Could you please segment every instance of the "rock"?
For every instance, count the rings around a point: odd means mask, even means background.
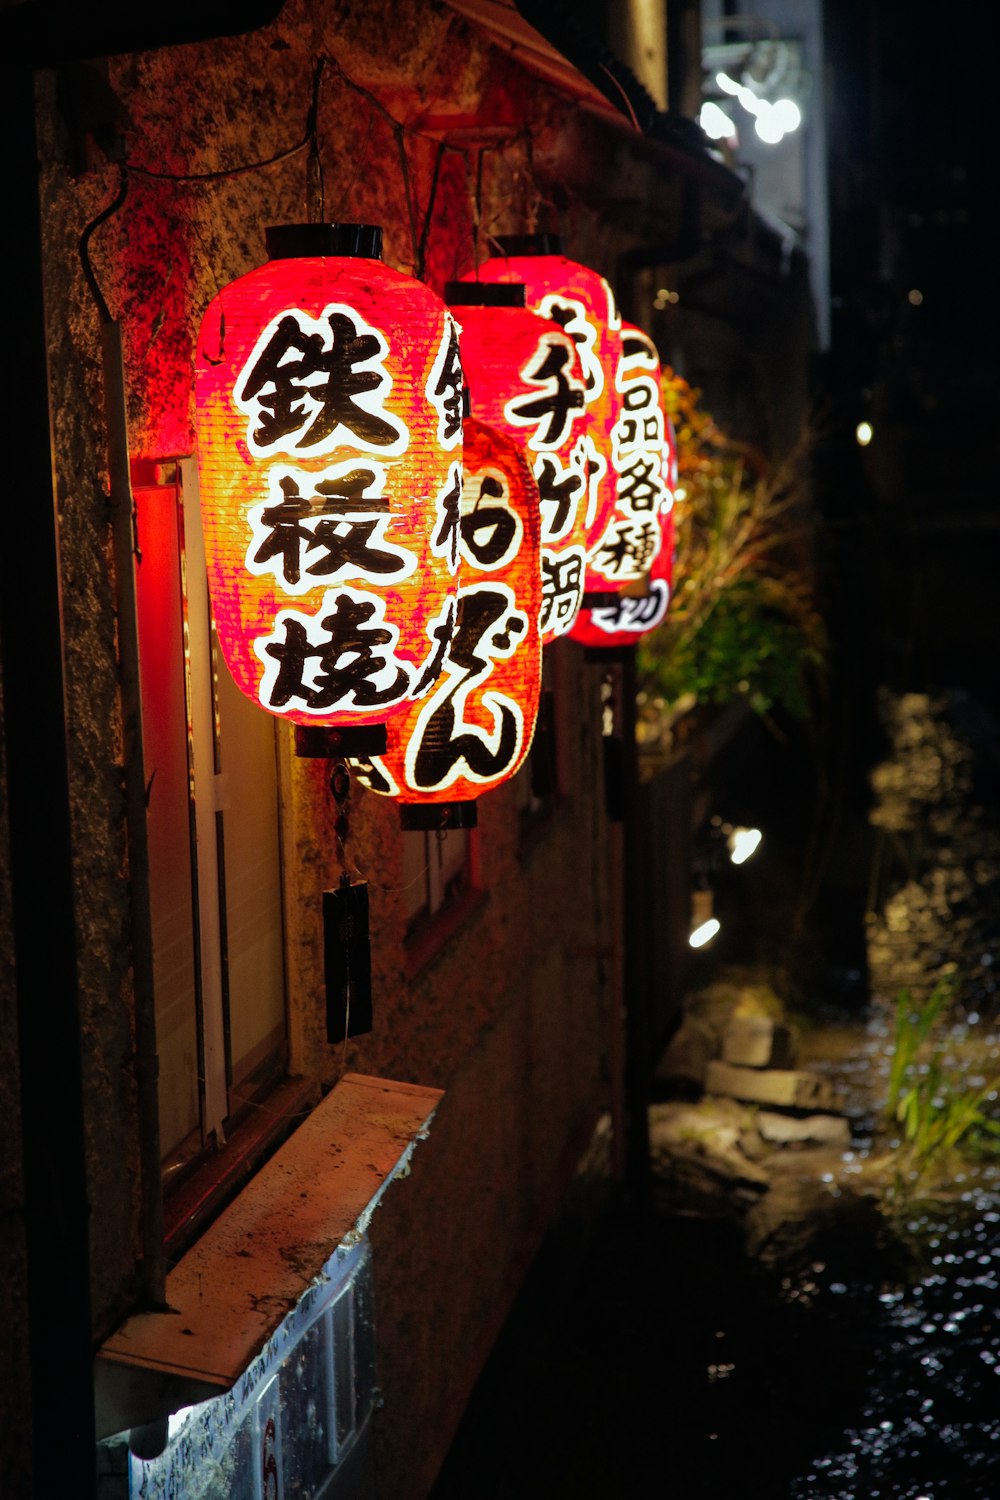
[[[802,1070],[762,1070],[734,1065],[720,1060],[713,1060],[707,1065],[705,1085],[707,1092],[750,1102],[790,1108],[808,1108],[828,1110],[834,1107],[833,1090],[828,1080]]]
[[[662,1082],[682,1082],[695,1085],[699,1091],[704,1087],[707,1066],[710,1060],[718,1056],[719,1040],[714,1029],[698,1018],[686,1016],[671,1039],[656,1069],[655,1078]]]
[[[843,1116],[830,1114],[815,1114],[804,1118],[760,1110],[756,1118],[757,1128],[764,1140],[772,1144],[812,1146],[822,1145],[849,1147],[851,1140],[850,1122]]]
[[[670,1203],[680,1211],[719,1216],[742,1216],[769,1188],[768,1174],[744,1155],[743,1145],[747,1135],[746,1111],[731,1100],[706,1100],[696,1104],[660,1104],[650,1110],[650,1143],[654,1179],[661,1204]]]
[[[790,1029],[785,1025],[767,1016],[734,1014],[730,1019],[723,1034],[722,1045],[722,1058],[724,1062],[748,1067],[788,1069],[794,1066],[795,1059]]]

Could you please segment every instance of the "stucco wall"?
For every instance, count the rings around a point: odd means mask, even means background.
[[[474,1376],[606,1095],[610,1027],[608,835],[601,799],[597,669],[562,643],[563,799],[548,825],[526,844],[511,789],[482,800],[478,841],[483,900],[417,974],[403,942],[401,837],[395,806],[355,788],[344,867],[370,881],[376,1028],[345,1048],[327,1046],[322,1031],[320,896],[342,869],[323,763],[295,760],[285,735],[287,895],[293,1067],[332,1083],[344,1067],[444,1087],[447,1097],[409,1180],[390,1191],[373,1225],[380,1368],[387,1405],[379,1426],[383,1491],[397,1500],[425,1494]],[[486,253],[485,234],[528,229],[562,209],[567,250],[611,274],[614,251],[638,225],[601,211],[598,184],[585,203],[559,191],[560,164],[573,156],[568,105],[444,7],[416,0],[287,4],[276,23],[254,34],[111,59],[93,69],[95,110],[114,120],[127,161],[125,201],[89,238],[89,265],[124,338],[131,455],[153,459],[193,451],[193,337],[203,310],[218,288],[264,260],[264,226],[321,217],[382,224],[386,261],[440,288]],[[89,1185],[93,1210],[94,1327],[100,1337],[118,1322],[134,1293],[140,1193],[129,952],[129,890],[97,307],[82,270],[79,237],[120,188],[120,166],[95,144],[95,130],[61,114],[54,76],[39,75],[46,292],[66,618],[69,717],[84,1016]],[[304,141],[314,86],[319,87],[315,152],[292,149]],[[457,121],[442,154],[434,128],[442,114]],[[73,148],[86,153],[87,171],[71,170]]]

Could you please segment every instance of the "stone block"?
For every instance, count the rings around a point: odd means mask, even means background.
[[[791,1032],[787,1026],[766,1016],[756,1015],[732,1015],[723,1033],[722,1061],[742,1066],[787,1069],[792,1067],[795,1062]]]
[[[756,1118],[757,1130],[768,1143],[779,1145],[826,1146],[849,1147],[851,1140],[850,1122],[844,1116],[824,1113],[800,1117],[760,1110]]]
[[[766,1070],[735,1065],[721,1060],[713,1060],[707,1065],[705,1088],[709,1092],[750,1102],[780,1107],[827,1110],[834,1107],[833,1091],[829,1081],[817,1075],[801,1070],[774,1069]]]

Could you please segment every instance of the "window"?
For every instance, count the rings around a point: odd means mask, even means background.
[[[487,896],[480,886],[478,868],[478,830],[408,831],[403,833],[403,906],[406,923],[406,966],[411,978],[433,960],[448,940]]]
[[[159,1124],[166,1182],[182,1179],[186,1169],[222,1147],[243,1113],[288,1070],[276,726],[274,717],[256,709],[236,688],[219,654],[210,612],[194,462],[143,467],[134,483],[140,553],[137,582],[154,962],[155,1016],[159,1058]]]
[[[408,832],[403,834],[403,897],[405,918],[409,929],[422,918],[431,917],[471,885],[469,865],[469,833],[464,830],[452,830],[447,832]]]

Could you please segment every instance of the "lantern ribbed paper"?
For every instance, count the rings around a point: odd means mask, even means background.
[[[478,419],[505,431],[521,446],[538,485],[541,515],[542,610],[540,623],[543,645],[567,631],[577,616],[583,592],[588,545],[586,520],[589,473],[581,438],[587,427],[583,377],[575,341],[556,324],[523,306],[523,287],[511,284],[478,284],[465,282],[446,285],[445,298],[459,322],[463,372]],[[494,299],[501,294],[513,294],[501,304]]]
[[[372,790],[396,798],[408,813],[424,804],[443,813],[442,804],[469,803],[515,774],[529,751],[536,721],[541,679],[541,641],[538,622],[541,593],[538,491],[520,446],[503,432],[470,417],[465,424],[461,534],[461,581],[456,629],[444,655],[442,674],[421,702],[387,724],[388,752],[357,768],[358,779]],[[444,820],[465,827],[474,819]],[[407,826],[421,826],[411,815]],[[434,825],[434,812],[424,826]]]
[[[427,692],[454,621],[461,493],[462,385],[456,327],[444,304],[428,287],[380,263],[380,231],[370,226],[304,225],[267,231],[271,261],[224,288],[206,311],[198,336],[196,404],[201,499],[211,600],[223,656],[239,688],[262,708],[302,725],[363,725],[383,722]]]
[[[674,555],[673,494],[677,479],[676,443],[673,428],[662,401],[661,370],[655,345],[641,329],[623,325],[617,383],[623,401],[615,431],[613,459],[618,485],[616,510],[605,536],[592,553],[592,565],[604,571],[621,592],[612,605],[582,610],[571,632],[573,638],[591,647],[617,647],[631,644],[663,621],[670,599]]]
[[[617,419],[619,400],[615,386],[620,320],[611,286],[597,272],[562,255],[557,237],[544,235],[498,237],[502,254],[488,259],[464,280],[524,283],[527,307],[558,323],[576,341],[584,376],[588,429],[583,439],[589,473],[588,505],[585,524],[589,552],[605,534],[615,506],[615,483],[611,465],[612,433]],[[607,595],[610,586],[588,570],[586,591],[596,588]]]
[[[612,432],[612,470],[615,478],[616,503],[606,531],[590,552],[589,575],[595,588],[617,590],[629,587],[646,576],[660,548],[661,531],[658,520],[661,510],[671,508],[673,501],[670,473],[669,423],[662,399],[660,361],[654,344],[645,333],[631,325],[624,325],[619,336],[619,355],[614,379],[619,399],[618,417]]]
[[[591,648],[614,649],[635,645],[640,637],[655,629],[665,618],[671,596],[674,555],[674,529],[672,511],[661,515],[659,522],[662,536],[661,546],[643,587],[636,592],[620,592],[612,605],[581,609],[572,632],[573,639]]]

